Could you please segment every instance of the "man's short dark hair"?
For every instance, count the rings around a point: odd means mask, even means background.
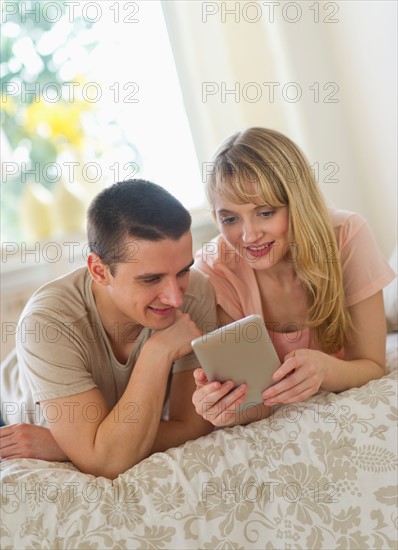
[[[104,263],[110,266],[126,260],[126,249],[123,245],[127,239],[132,238],[140,240],[159,241],[167,238],[177,240],[191,228],[191,217],[187,209],[173,196],[161,186],[142,179],[131,179],[122,182],[118,182],[106,188],[95,197],[88,210],[87,231],[89,249],[100,257]]]

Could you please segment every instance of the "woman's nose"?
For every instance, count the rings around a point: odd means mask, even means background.
[[[248,244],[256,242],[258,238],[260,232],[259,231],[252,222],[246,222],[244,225],[243,229],[243,233],[242,237],[244,242]]]

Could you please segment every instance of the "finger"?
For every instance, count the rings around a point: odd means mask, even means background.
[[[0,441],[2,437],[12,434],[14,431],[14,429],[12,425],[8,426],[4,426],[0,428]]]
[[[23,458],[23,457],[22,453],[18,452],[16,451],[18,450],[12,450],[8,451],[9,450],[2,452],[1,456],[1,460],[14,459],[19,458]]]
[[[284,363],[288,359],[292,357],[299,357],[303,354],[301,353],[304,352],[306,353],[308,350],[304,348],[301,348],[294,350],[285,355],[284,359]]]
[[[269,406],[272,404],[286,403],[299,401],[299,395],[306,393],[306,397],[316,392],[316,388],[311,380],[306,378],[299,383],[264,400],[264,405]]]
[[[11,436],[5,436],[7,437],[2,437],[0,441],[0,451],[1,453],[4,449],[9,448],[16,445],[17,443],[17,441]]]
[[[300,366],[299,362],[295,356],[292,356],[283,363],[275,372],[272,377],[272,378],[275,382],[281,380]]]
[[[193,373],[195,381],[198,384],[203,384],[201,385],[208,383],[208,381],[203,369],[199,368],[196,368]]]
[[[232,403],[236,401],[240,396],[245,394],[247,390],[247,386],[244,384],[235,388],[233,392],[230,391],[234,388],[234,383],[229,380],[220,385],[220,382],[213,382],[209,384],[202,389],[202,394],[198,396],[199,398],[196,402],[196,411],[203,416],[205,414],[212,410],[211,414],[216,414],[223,409],[224,409]],[[227,400],[223,399],[229,394]]]
[[[239,405],[243,403],[247,392],[247,384],[242,384],[234,389],[234,390],[229,392],[220,402],[227,411],[231,411],[235,413]]]
[[[201,414],[203,409],[202,404],[205,400],[207,404],[208,403],[214,403],[218,400],[215,396],[211,397],[217,389],[221,387],[221,383],[217,382],[203,384],[197,383],[195,380],[196,384],[196,389],[192,396],[192,401],[198,413]]]
[[[237,422],[237,414],[236,410],[232,410],[230,411],[227,410],[223,411],[214,418],[208,418],[207,420],[213,424],[213,425],[221,427],[222,426],[227,426],[229,425]],[[245,401],[244,400],[243,398],[241,402]],[[238,407],[239,403],[237,403]]]
[[[9,438],[7,438],[1,443],[0,448],[0,454],[1,458],[7,458],[20,456],[20,449],[17,440]]]
[[[226,411],[232,411],[236,413],[237,403],[243,401],[247,391],[247,385],[243,384],[233,389],[233,391],[229,390],[225,396],[226,397],[220,397],[212,407],[214,413],[214,410],[218,415]],[[230,388],[230,384],[226,387]]]
[[[278,382],[266,389],[262,394],[263,399],[273,399],[278,396],[282,393],[287,391],[294,387],[301,382],[309,377],[307,376],[304,368],[292,371],[282,379]]]
[[[313,387],[310,388],[294,396],[294,398],[288,398],[286,401],[282,402],[287,404],[292,403],[301,402],[307,399],[316,393],[317,389]]]
[[[0,450],[10,446],[15,445],[17,441],[13,426],[5,426],[7,427],[2,427],[0,431]]]
[[[206,413],[206,419],[217,426],[224,426],[236,421],[239,407],[244,402],[247,390],[247,386],[243,385],[236,388],[220,401]]]
[[[231,391],[234,386],[233,382],[230,380],[222,384],[217,381],[212,382],[205,385],[194,393],[195,403],[197,408],[197,412],[201,414],[206,411],[212,407],[221,399],[228,393]],[[199,412],[198,407],[201,407]]]

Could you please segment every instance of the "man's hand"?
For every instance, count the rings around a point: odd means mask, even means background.
[[[175,322],[169,327],[155,332],[149,339],[146,344],[148,344],[154,349],[153,344],[157,345],[162,356],[168,356],[171,363],[192,352],[191,341],[196,338],[202,335],[196,324],[191,319],[189,314],[176,310]]]
[[[16,424],[0,428],[0,459],[31,458],[52,461],[67,461],[69,460],[57,444],[49,429],[43,427],[30,424]]]

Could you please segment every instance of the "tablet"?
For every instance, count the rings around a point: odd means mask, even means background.
[[[262,319],[259,315],[251,315],[196,338],[190,343],[209,381],[221,381],[232,380],[236,386],[246,382],[248,388],[245,400],[240,409],[263,402],[262,392],[273,383],[272,376],[281,363]]]

